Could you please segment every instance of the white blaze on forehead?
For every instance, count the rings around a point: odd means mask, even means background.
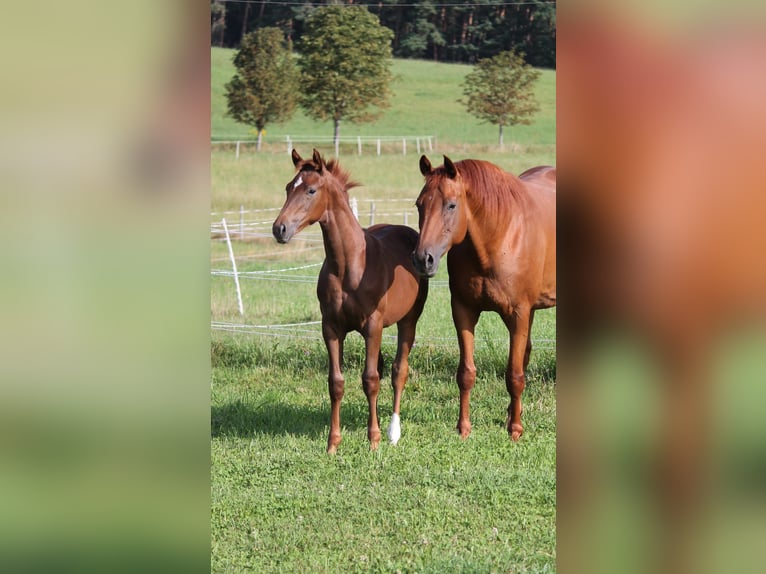
[[[302,184],[302,177],[299,175],[295,181],[294,184],[293,189],[295,189]]]

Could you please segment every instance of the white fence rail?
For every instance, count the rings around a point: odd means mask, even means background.
[[[348,147],[349,145],[355,147],[357,155],[363,155],[364,148],[373,148],[377,156],[381,156],[383,152],[390,149],[398,153],[407,154],[408,150],[413,150],[420,154],[425,151],[432,152],[437,137],[433,135],[405,135],[401,136],[342,136],[338,138],[340,145]],[[283,139],[287,154],[291,153],[296,144],[311,144],[326,145],[334,143],[334,138],[327,136],[300,136],[286,135]],[[258,141],[247,139],[219,140],[211,141],[211,146],[233,146],[237,159],[241,154],[244,148],[254,149]]]
[[[320,230],[311,228],[302,231],[297,245],[292,244],[274,249],[257,247],[257,253],[237,254],[236,249],[241,248],[243,243],[254,239],[268,239],[274,243],[271,231],[273,220],[280,208],[246,209],[241,205],[239,210],[211,212],[211,241],[227,241],[227,255],[211,259],[211,277],[218,281],[230,282],[237,295],[237,304],[240,316],[245,317],[248,311],[242,307],[242,290],[249,290],[252,281],[264,281],[285,284],[285,288],[303,288],[299,284],[305,284],[307,288],[314,288],[324,257],[324,248]],[[211,321],[211,330],[261,337],[316,340],[321,341],[321,321],[314,320],[297,323],[277,324],[249,324],[245,322]],[[417,213],[412,198],[391,198],[375,199],[351,198],[351,202],[356,203],[362,219],[366,220],[369,213],[370,225],[376,217],[390,223],[411,222],[417,226]],[[455,348],[455,337],[439,337],[423,333],[418,338],[418,343],[445,348]],[[556,339],[539,338],[535,337],[533,343],[536,349],[556,350]],[[269,268],[250,271],[242,270],[237,261],[245,263],[254,260],[269,264]],[[477,348],[492,345],[507,345],[507,337],[489,340],[476,340]],[[431,289],[448,289],[448,281],[431,279],[430,284]],[[291,263],[282,260],[286,254],[293,255],[301,252],[300,260]],[[395,341],[396,334],[385,334],[384,339]],[[230,217],[224,225],[224,217],[239,215],[239,222]]]

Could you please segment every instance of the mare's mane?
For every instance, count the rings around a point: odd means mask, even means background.
[[[482,160],[467,159],[453,163],[465,185],[466,196],[471,206],[471,211],[480,219],[487,215],[489,220],[504,220],[511,216],[514,205],[524,201],[523,183],[516,176],[505,171],[493,164]],[[442,166],[434,170],[434,175],[448,177],[445,168]]]

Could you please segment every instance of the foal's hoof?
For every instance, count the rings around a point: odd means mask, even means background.
[[[330,436],[328,439],[327,451],[326,449],[327,454],[334,454],[337,452],[337,448],[341,441],[341,436]]]
[[[472,427],[470,423],[465,423],[461,424],[460,421],[457,426],[457,431],[460,436],[460,438],[464,440],[468,438],[471,432]]]
[[[515,442],[519,440],[523,433],[523,428],[521,424],[512,424],[508,430],[511,440]]]
[[[400,418],[397,413],[393,413],[391,419],[387,432],[389,440],[393,445],[397,444],[401,436]]]
[[[368,438],[370,445],[370,451],[374,451],[378,448],[381,438],[381,434],[380,429],[376,427],[376,428],[372,429],[368,428]]]

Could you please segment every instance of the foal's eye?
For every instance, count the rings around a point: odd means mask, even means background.
[[[453,211],[456,207],[456,202],[450,202],[449,204],[448,202],[447,208],[448,210]]]
[[[307,192],[309,195],[313,195],[316,193],[317,189],[313,187],[309,187],[307,191]]]

